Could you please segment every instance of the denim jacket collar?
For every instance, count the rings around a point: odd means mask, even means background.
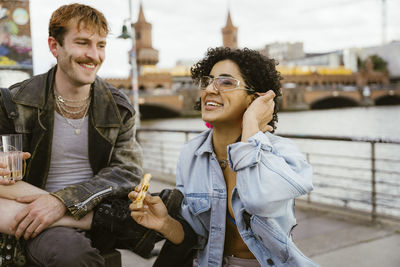
[[[13,98],[15,103],[23,105],[35,107],[41,110],[47,109],[53,111],[53,101],[47,101],[53,97],[53,89],[55,74],[58,66],[54,66],[49,72],[35,77],[19,84],[20,88]],[[110,91],[106,90],[108,86],[104,81],[97,77],[92,85],[92,101],[91,114],[95,127],[119,127],[123,124],[116,104]],[[46,91],[42,89],[46,87]]]
[[[213,131],[214,130],[210,129],[206,131],[201,134],[206,135],[208,134],[207,138],[204,141],[199,147],[196,151],[195,154],[197,156],[203,155],[202,154],[207,152],[209,153],[213,153],[214,151],[212,140],[212,135]]]

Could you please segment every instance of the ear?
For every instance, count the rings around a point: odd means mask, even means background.
[[[51,52],[56,59],[58,56],[58,49],[60,44],[57,41],[54,37],[50,36],[48,38],[48,45]]]
[[[249,94],[251,95],[247,95],[246,99],[247,103],[247,107],[249,107],[256,98],[257,97],[253,94]]]

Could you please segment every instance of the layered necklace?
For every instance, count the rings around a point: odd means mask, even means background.
[[[89,109],[91,101],[91,94],[84,98],[80,99],[68,99],[62,96],[58,93],[57,89],[54,90],[55,98],[55,102],[58,109],[61,114],[68,124],[73,128],[76,135],[80,135],[82,126]],[[73,122],[71,118],[75,117],[80,118],[79,114],[83,114],[80,120],[77,120],[77,122]]]

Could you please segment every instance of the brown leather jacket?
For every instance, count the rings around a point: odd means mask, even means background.
[[[139,183],[142,176],[142,151],[135,138],[135,112],[124,94],[123,94],[98,77],[92,85],[92,100],[89,112],[89,160],[94,176],[87,182],[81,184],[69,186],[52,194],[58,198],[64,203],[74,218],[80,219],[95,207],[104,197],[114,197],[125,196]],[[31,157],[28,162],[24,181],[44,189],[46,182],[50,164],[54,119],[54,105],[53,84],[57,65],[46,73],[21,82],[10,87],[13,100],[16,105],[18,116],[13,121],[7,118],[2,99],[0,99],[1,106],[0,111],[0,134],[17,133],[23,134],[23,150],[31,153]]]

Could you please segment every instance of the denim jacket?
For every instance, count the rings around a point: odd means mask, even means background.
[[[262,266],[318,266],[300,252],[291,239],[291,230],[296,224],[294,213],[294,198],[306,194],[312,190],[312,169],[298,149],[290,140],[267,133],[258,132],[245,143],[239,142],[227,146],[229,164],[232,170],[236,172],[236,185],[233,191],[231,201],[237,228],[244,242]],[[177,188],[183,192],[184,198],[181,209],[181,214],[199,236],[198,249],[198,259],[200,266],[222,266],[226,226],[227,202],[227,190],[223,174],[213,149],[212,140],[212,130],[208,130],[190,141],[184,146],[179,159],[177,170]]]
[[[92,86],[92,99],[89,111],[89,127],[88,131],[89,137],[89,160],[94,176],[85,183],[69,186],[52,194],[63,202],[73,217],[79,219],[83,217],[97,205],[104,197],[115,197],[126,196],[140,181],[142,174],[142,151],[135,138],[135,112],[124,95],[101,79],[97,77]],[[18,114],[17,118],[11,121],[6,116],[4,107],[0,104],[0,134],[19,133],[23,135],[23,150],[31,153],[31,157],[28,161],[24,181],[44,189],[50,164],[54,119],[54,105],[53,86],[57,65],[46,73],[36,76],[10,87],[13,102],[15,103]]]

